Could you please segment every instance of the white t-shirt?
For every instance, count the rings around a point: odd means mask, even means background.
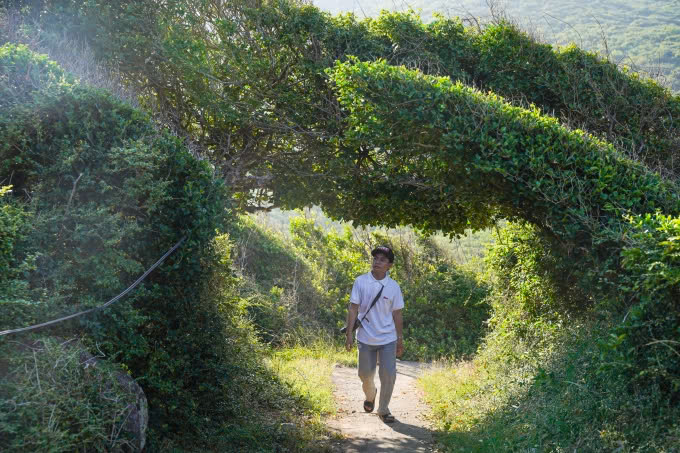
[[[353,286],[350,298],[351,303],[359,305],[359,318],[364,326],[357,329],[356,337],[359,342],[371,345],[381,345],[390,343],[397,340],[397,335],[392,314],[393,311],[404,308],[404,300],[399,285],[387,275],[381,280],[376,280],[370,271],[357,277]],[[369,308],[373,300],[380,290],[381,285],[385,285],[380,298],[364,320],[364,315]]]

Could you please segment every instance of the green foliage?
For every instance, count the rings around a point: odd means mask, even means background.
[[[518,372],[516,390],[534,378],[533,388],[564,370],[564,381],[591,378],[594,393],[605,394],[601,383],[625,370],[613,387],[636,392],[635,382],[651,383],[637,394],[647,401],[641,410],[627,410],[622,400],[605,397],[590,403],[604,433],[614,420],[606,412],[610,401],[616,415],[644,414],[660,408],[663,397],[678,396],[677,321],[676,217],[680,209],[677,175],[680,100],[654,83],[621,71],[609,62],[572,46],[556,51],[502,21],[478,30],[465,29],[458,20],[439,18],[425,26],[414,13],[389,13],[359,22],[352,15],[333,18],[312,7],[282,0],[257,4],[236,1],[222,8],[211,2],[47,2],[73,12],[65,27],[85,37],[101,58],[120,67],[127,82],[142,89],[145,106],[155,109],[233,182],[239,207],[248,208],[270,201],[285,207],[316,203],[337,218],[388,226],[411,224],[430,232],[441,230],[453,235],[494,225],[499,219],[522,220],[528,225],[511,229],[494,253],[493,329],[486,338],[487,366],[500,376],[504,360]],[[342,292],[360,266],[362,246],[347,233],[326,235],[307,222],[295,225],[296,250],[271,242],[261,247],[274,266],[257,265],[253,275],[271,276],[253,284],[244,304],[236,281],[222,268],[221,305],[197,297],[221,256],[212,243],[226,195],[210,177],[211,169],[188,156],[177,139],[152,132],[146,117],[95,90],[83,88],[47,67],[47,75],[32,76],[31,67],[44,67],[22,49],[7,45],[2,51],[7,75],[2,93],[14,98],[0,114],[2,172],[14,175],[15,194],[26,194],[35,227],[18,253],[22,257],[41,251],[29,288],[46,288],[50,307],[88,305],[114,291],[177,238],[177,232],[192,231],[187,248],[131,300],[112,313],[121,323],[99,317],[84,324],[93,335],[147,381],[160,420],[166,421],[181,408],[183,417],[156,428],[169,432],[205,417],[237,414],[238,403],[207,413],[202,403],[250,370],[224,359],[231,349],[214,350],[210,341],[237,327],[247,312],[267,341],[275,341],[277,331],[290,329],[294,307],[314,307],[330,329],[343,312]],[[393,244],[403,262],[393,270],[415,315],[405,329],[426,348],[408,348],[417,357],[437,357],[463,343],[455,353],[471,353],[479,331],[458,330],[463,312],[476,329],[487,308],[466,296],[482,297],[472,277],[452,270],[425,239],[416,245]],[[597,327],[604,361],[616,365],[599,367],[589,342],[584,375],[569,371],[579,359],[559,351],[560,328],[594,315],[609,319],[632,306],[623,324]],[[296,282],[275,283],[297,266],[299,252],[308,264],[306,297],[298,298]],[[573,437],[551,445],[540,436],[556,434],[542,427],[524,448],[570,448],[580,445]],[[429,330],[434,309],[453,314],[436,318],[436,327],[452,334],[443,339]],[[215,366],[181,373],[196,355]],[[615,436],[588,444],[593,449],[619,448]],[[542,359],[567,362],[541,369]],[[365,244],[389,240],[377,232]],[[32,11],[50,27],[51,17]],[[577,401],[573,392],[565,392],[564,400]],[[635,226],[622,219],[638,215]],[[147,239],[154,247],[135,247]],[[243,348],[253,340],[244,332]],[[643,437],[628,438],[642,446]],[[559,432],[574,431],[563,423]]]
[[[640,330],[629,329],[630,336],[613,352],[605,349],[618,322],[608,311],[583,310],[583,300],[588,296],[575,289],[564,288],[564,282],[569,280],[567,263],[552,253],[550,242],[534,227],[521,223],[512,223],[502,230],[487,258],[491,291],[492,316],[489,320],[489,331],[473,360],[443,367],[423,379],[427,398],[433,406],[434,417],[443,433],[439,440],[450,450],[463,449],[476,452],[537,450],[542,451],[599,451],[615,449],[622,451],[671,451],[677,440],[678,407],[670,398],[662,378],[631,380],[630,372],[645,370],[645,363],[634,363],[629,356],[617,353],[641,342],[646,326],[639,325]],[[655,363],[661,367],[675,363],[660,355]]]
[[[480,24],[505,18],[519,24],[534,35],[552,44],[561,46],[577,43],[581,49],[609,54],[611,60],[654,75],[658,72],[666,75],[661,77],[676,93],[680,90],[679,27],[674,21],[677,15],[677,2],[673,0],[660,1],[650,0],[606,0],[595,3],[582,0],[528,0],[520,2],[488,3],[475,0],[462,0],[454,4],[444,0],[415,0],[408,2],[408,8],[417,11],[426,23],[437,20],[437,15],[458,16],[471,21],[472,16]],[[376,17],[382,10],[407,9],[404,4],[396,4],[390,0],[379,0],[368,4],[362,4],[361,14]],[[316,0],[316,5],[335,14],[352,10],[358,13],[356,3],[352,1],[338,1]]]
[[[12,186],[0,187],[0,311],[3,315],[0,319],[0,329],[10,329],[17,326],[36,323],[44,318],[45,306],[32,297],[35,292],[30,290],[27,275],[35,269],[36,254],[27,253],[23,246],[30,227],[31,217],[22,204],[13,200],[10,194]]]
[[[81,359],[82,345],[61,343],[49,338],[27,345],[5,342],[0,347],[2,354],[0,365],[0,448],[4,451],[22,452],[125,451],[132,446],[130,435],[122,429],[131,408],[135,406],[135,395],[121,388],[115,376],[113,367],[100,361],[94,366],[84,366]]]
[[[313,356],[308,348],[299,346],[291,348],[284,348],[276,351],[270,360],[270,366],[277,376],[292,389],[294,394],[300,395],[299,404],[305,405],[319,417],[334,414],[336,409],[333,394],[333,387],[331,376],[336,363],[332,354],[328,356]]]
[[[366,264],[367,253],[365,245],[356,240],[351,229],[347,226],[340,234],[333,230],[327,232],[315,224],[314,218],[297,217],[290,220],[290,229],[293,243],[298,251],[310,262],[314,264],[317,271],[315,278],[321,292],[324,296],[324,303],[320,304],[322,308],[322,320],[334,330],[344,325],[350,292],[355,278],[366,271]]]
[[[318,425],[304,420],[305,412],[292,412],[296,405],[304,406],[304,396],[293,395],[262,362],[263,355],[248,317],[248,301],[241,297],[243,283],[234,272],[230,238],[216,233],[230,214],[228,193],[207,163],[192,158],[179,139],[154,125],[147,116],[103,91],[72,83],[52,82],[49,77],[19,78],[39,63],[56,72],[55,66],[21,46],[6,45],[0,48],[0,87],[22,99],[0,112],[0,165],[4,174],[12,177],[13,192],[2,196],[2,262],[18,270],[30,310],[19,319],[15,294],[3,293],[0,306],[3,327],[22,327],[16,323],[42,321],[97,305],[121,291],[183,235],[187,241],[142,283],[135,291],[106,310],[54,328],[61,335],[83,335],[85,343],[124,365],[142,386],[149,401],[150,418],[148,444],[149,451],[215,449],[222,451],[287,448],[292,451],[323,450],[318,441],[326,435]],[[115,421],[107,415],[92,420],[92,435]],[[69,432],[80,433],[80,427],[71,419],[63,421]],[[295,423],[296,429],[281,431],[281,422]],[[21,382],[10,393],[29,391]],[[82,405],[82,401],[65,397],[65,404]],[[33,267],[21,265],[38,253]],[[40,416],[27,405],[26,417]],[[99,437],[92,448],[106,448]]]
[[[537,228],[525,223],[510,223],[498,232],[497,240],[487,256],[488,278],[491,288],[490,300],[492,312],[488,322],[490,331],[486,338],[481,354],[487,361],[484,366],[517,366],[521,368],[526,365],[537,367],[557,342],[562,330],[573,320],[583,316],[585,311],[583,305],[587,298],[580,289],[569,287],[570,280],[568,264],[552,253],[550,243],[540,234]],[[502,361],[498,363],[493,359],[502,357]]]
[[[623,265],[627,275],[621,289],[627,292],[635,303],[628,311],[624,320],[603,343],[603,351],[609,359],[608,368],[625,373],[632,378],[631,385],[658,386],[676,400],[680,395],[680,356],[679,352],[680,318],[678,303],[680,299],[680,247],[678,243],[680,236],[680,220],[676,217],[657,213],[631,218],[633,229],[630,236],[630,242],[623,252]]]
[[[544,342],[531,344],[514,337],[496,335],[494,330],[475,361],[443,367],[422,379],[427,398],[433,409],[433,418],[442,432],[438,439],[447,451],[487,452],[492,451],[579,451],[590,452],[618,450],[622,452],[673,451],[677,443],[679,410],[657,386],[627,386],[627,378],[617,373],[601,373],[598,368],[601,363],[598,342],[607,337],[608,324],[573,318],[570,323],[543,329]]]
[[[398,234],[377,230],[368,233],[346,227],[341,233],[331,230],[327,232],[315,225],[314,220],[300,217],[291,221],[292,238],[298,250],[311,262],[315,263],[319,282],[328,301],[322,305],[327,308],[327,324],[334,328],[344,325],[349,295],[354,279],[369,270],[368,259],[370,249],[379,244],[388,244],[396,252],[395,265],[389,273],[400,284],[405,300],[405,307],[403,311],[405,358],[410,359],[427,360],[445,357],[462,357],[474,352],[484,331],[483,324],[488,315],[488,308],[484,301],[486,289],[469,274],[458,268],[430,238],[402,231]]]
[[[22,254],[21,242],[26,238],[31,220],[29,214],[20,203],[15,202],[11,197],[12,186],[0,187],[0,293],[8,298],[1,303],[9,302],[7,299],[24,299],[28,297],[27,284],[24,278],[26,273],[34,269],[35,255],[28,255]]]
[[[243,207],[253,207],[268,199],[285,208],[315,203],[343,218],[395,226],[400,223],[379,216],[379,211],[351,200],[367,200],[375,191],[361,189],[372,164],[368,150],[336,145],[335,139],[345,127],[323,71],[353,55],[367,62],[382,58],[394,65],[403,64],[429,74],[445,76],[494,92],[521,105],[533,103],[544,112],[552,112],[565,124],[581,128],[670,173],[676,174],[680,101],[656,84],[619,70],[613,64],[573,47],[558,51],[539,43],[511,24],[500,22],[481,29],[466,29],[458,19],[439,17],[425,25],[415,13],[387,13],[360,21],[352,15],[332,17],[311,6],[287,1],[266,2],[255,8],[247,2],[236,1],[220,9],[208,1],[159,5],[154,2],[96,2],[84,0],[70,4],[74,14],[58,22],[60,30],[64,27],[87,40],[101,59],[122,70],[122,76],[142,91],[146,104],[172,119],[172,126],[195,142],[197,149],[226,171]],[[422,189],[412,185],[401,188],[417,199]],[[353,209],[334,210],[334,205],[350,203]],[[44,16],[45,27],[51,27],[48,15]],[[340,195],[355,192],[358,197]]]
[[[49,60],[46,55],[36,55],[28,51],[27,47],[20,45],[16,46],[4,45],[0,49],[0,58],[3,62],[3,74],[5,78],[0,89],[0,107],[4,110],[19,106],[24,103],[34,101],[33,96],[42,96],[51,91],[56,93],[69,87],[73,82],[73,77],[67,74],[54,62]]]
[[[291,347],[300,346],[315,348],[315,342],[329,338],[340,341],[336,330],[345,324],[347,306],[354,279],[369,269],[369,251],[378,243],[391,245],[397,254],[397,260],[391,274],[401,286],[405,298],[404,323],[406,358],[424,360],[443,357],[462,357],[474,353],[484,332],[484,321],[488,315],[488,306],[483,302],[487,289],[470,274],[460,269],[435,241],[406,230],[389,232],[378,230],[370,231],[345,227],[341,231],[321,228],[314,217],[299,217],[290,219],[290,238],[270,231],[245,217],[232,227],[231,236],[236,245],[234,255],[244,275],[241,297],[246,300],[246,309],[261,339],[278,346]]]
[[[253,289],[250,282],[236,274],[232,257],[236,248],[232,238],[222,234],[215,239],[213,251],[218,260],[211,273],[202,280],[202,299],[217,306],[219,319],[202,321],[205,327],[222,319],[222,335],[212,337],[218,359],[229,366],[226,376],[213,377],[215,386],[220,386],[211,392],[213,402],[203,402],[208,423],[202,423],[203,443],[207,451],[269,451],[286,448],[290,451],[326,451],[328,434],[320,422],[316,396],[308,392],[301,392],[293,385],[265,359],[267,352],[257,341],[257,337],[267,339],[268,334],[273,334],[274,342],[280,342],[283,332],[267,332],[258,322],[272,322],[265,311],[262,317],[252,316],[268,302],[265,296],[257,300],[257,289]],[[183,430],[177,438],[166,437],[155,447],[162,452],[171,447],[182,447],[188,451],[195,451],[196,446],[190,444],[191,440]],[[209,370],[210,363],[203,362],[203,357],[194,357],[191,364]],[[284,431],[283,425],[294,426]]]
[[[479,85],[520,104],[532,103],[543,111],[560,118],[563,124],[582,129],[615,144],[619,148],[655,167],[659,167],[677,176],[677,169],[674,160],[680,138],[680,124],[676,118],[680,108],[680,101],[657,83],[622,70],[613,63],[573,45],[556,49],[538,42],[514,26],[502,22],[488,27],[476,37],[479,61],[470,71],[474,71],[474,79]],[[498,70],[498,61],[504,61],[503,70]]]
[[[431,230],[442,229],[451,232],[462,232],[466,226],[484,227],[498,217],[526,219],[573,246],[594,245],[588,253],[607,255],[610,244],[596,239],[604,231],[618,228],[622,214],[648,212],[660,208],[674,213],[678,208],[677,189],[640,164],[623,157],[611,146],[579,131],[571,131],[538,111],[511,106],[493,94],[485,94],[444,78],[435,78],[384,63],[363,63],[355,62],[339,63],[331,74],[337,86],[339,99],[349,115],[343,146],[371,148],[372,160],[381,164],[366,168],[366,178],[360,189],[389,194],[393,209],[384,209],[381,198],[367,199],[363,205],[372,207],[386,223],[405,221]],[[415,193],[405,184],[406,180],[414,180],[425,189]],[[338,210],[348,213],[350,206],[339,203]]]
[[[545,317],[553,321],[557,321],[566,315],[580,311],[582,303],[588,298],[587,292],[580,288],[571,286],[573,269],[571,261],[554,253],[553,244],[534,227],[528,223],[510,223],[498,232],[498,238],[485,259],[491,276],[494,289],[498,291],[497,298],[503,300],[512,300],[512,309],[522,313],[522,317],[516,319],[517,325],[504,327],[517,331],[521,336],[524,329],[530,327],[532,323],[526,323],[524,317],[535,319]]]
[[[318,329],[328,321],[326,303],[330,300],[319,285],[318,275],[314,269],[313,263],[304,258],[284,236],[259,225],[247,216],[241,216],[229,223],[228,227],[235,246],[233,251],[235,266],[242,279],[239,289],[240,297],[246,301],[246,309],[262,341],[276,345],[297,341],[301,337],[314,337]]]
[[[208,430],[207,416],[226,417],[238,415],[239,386],[231,386],[240,376],[249,375],[258,358],[252,353],[237,359],[239,347],[249,352],[248,327],[240,325],[232,283],[226,279],[219,299],[206,296],[203,288],[213,272],[228,272],[218,266],[220,257],[213,244],[214,233],[225,215],[226,192],[206,164],[191,157],[177,138],[156,129],[146,116],[101,91],[77,85],[39,83],[14,77],[43,61],[21,46],[3,46],[0,67],[4,87],[10,86],[22,100],[0,114],[0,155],[4,174],[11,175],[16,200],[22,199],[31,217],[32,228],[25,233],[24,252],[40,252],[33,271],[25,277],[38,300],[49,307],[50,318],[97,305],[121,291],[183,235],[188,236],[185,245],[150,276],[138,290],[106,311],[83,319],[79,323],[56,327],[60,333],[87,332],[87,341],[98,344],[102,351],[124,364],[139,378],[150,401],[152,444],[161,436],[176,432],[180,425],[185,439]],[[215,340],[229,337],[229,342]],[[197,356],[202,363],[194,365]]]

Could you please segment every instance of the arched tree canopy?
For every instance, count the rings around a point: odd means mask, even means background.
[[[528,108],[532,104],[544,114],[554,116],[564,127],[584,130],[674,179],[680,141],[680,100],[655,83],[618,70],[614,64],[574,47],[558,49],[540,43],[508,22],[492,23],[481,29],[466,28],[457,18],[438,17],[425,25],[414,12],[397,13],[383,12],[379,17],[360,20],[352,15],[331,16],[312,6],[289,0],[264,1],[240,0],[226,3],[211,0],[170,2],[158,6],[157,2],[121,0],[110,2],[44,0],[41,12],[66,4],[78,13],[59,16],[53,27],[62,30],[65,21],[73,21],[72,32],[87,39],[99,56],[121,70],[123,76],[143,93],[148,104],[158,110],[168,123],[195,144],[195,150],[214,162],[241,197],[243,208],[273,205],[289,207],[311,204],[354,206],[342,215],[361,222],[384,222],[386,217],[367,218],[371,212],[379,213],[385,210],[360,210],[366,197],[375,193],[367,188],[363,192],[356,188],[356,173],[368,172],[365,149],[346,149],[350,142],[336,143],[344,134],[347,111],[340,107],[327,69],[353,56],[362,61],[384,60],[388,65],[403,66],[429,75],[440,76],[504,97],[507,103]],[[447,197],[443,206],[473,215],[470,210]],[[418,225],[443,223],[436,208],[430,221],[420,218]],[[404,186],[402,199],[415,201],[419,197]],[[406,216],[403,220],[389,219],[389,223],[412,221]]]
[[[625,157],[612,146],[582,131],[567,129],[557,119],[544,115],[536,108],[529,109],[513,106],[494,94],[486,94],[445,77],[426,76],[417,71],[390,65],[386,61],[360,62],[355,60],[337,64],[329,73],[336,86],[340,105],[347,114],[345,133],[336,141],[339,158],[348,168],[338,170],[337,186],[342,186],[342,197],[326,208],[344,217],[373,219],[389,224],[405,222],[428,229],[462,233],[465,228],[482,228],[498,217],[524,219],[567,241],[581,243],[586,237],[617,227],[624,215],[659,211],[677,214],[680,207],[677,186],[661,178],[642,164]],[[360,207],[351,200],[362,200]]]

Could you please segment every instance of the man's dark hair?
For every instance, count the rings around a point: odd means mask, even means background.
[[[390,263],[394,263],[394,254],[391,248],[387,246],[379,246],[372,250],[371,255],[375,257],[377,254],[381,254],[385,255],[388,259]]]

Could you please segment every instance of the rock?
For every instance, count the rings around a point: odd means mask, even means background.
[[[134,396],[135,402],[127,405],[126,412],[126,420],[123,426],[124,430],[132,435],[134,439],[133,443],[133,447],[137,450],[141,451],[144,447],[146,442],[146,432],[148,424],[148,403],[145,395],[141,387],[124,370],[116,369],[112,373],[122,390],[126,392],[130,395]],[[93,367],[97,367],[101,359],[93,356],[87,351],[83,349],[80,353],[80,361],[84,368]]]
[[[59,364],[63,367],[70,363],[75,368],[81,366],[84,373],[72,373],[71,376],[79,376],[80,381],[65,383],[67,392],[63,398],[69,398],[68,391],[75,388],[84,388],[94,380],[100,390],[99,397],[105,405],[111,404],[112,399],[127,405],[122,412],[122,427],[117,416],[115,431],[126,432],[124,451],[142,451],[146,443],[146,433],[148,422],[148,403],[142,388],[118,365],[94,356],[88,352],[83,344],[75,340],[67,340],[57,337],[47,337],[25,343],[18,341],[7,342],[0,357],[0,381],[8,382],[22,377],[22,374],[12,374],[10,368],[10,355],[19,361],[29,359],[31,372],[38,373],[38,362],[41,363],[43,375],[41,391],[55,381],[48,371],[56,369]],[[121,409],[116,408],[115,413],[121,415]],[[82,401],[74,400],[69,403],[78,404]],[[38,403],[27,407],[39,407]],[[107,451],[122,451],[116,447],[116,449]],[[75,391],[75,393],[82,396],[81,392]]]
[[[296,430],[296,425],[293,423],[281,423],[280,426],[281,431],[288,433],[288,432],[292,432]]]

